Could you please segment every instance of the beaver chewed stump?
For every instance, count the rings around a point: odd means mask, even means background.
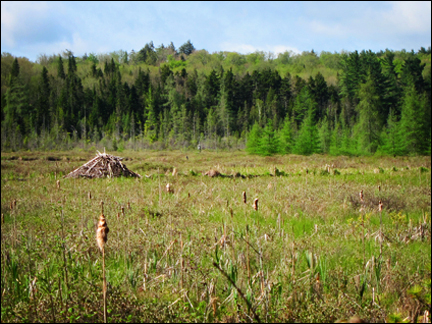
[[[108,177],[108,178],[124,176],[127,177],[136,177],[141,178],[141,175],[129,170],[122,162],[123,158],[114,156],[106,153],[97,152],[97,156],[85,164],[71,172],[64,177],[69,178],[76,178],[80,177],[93,178],[101,178]]]

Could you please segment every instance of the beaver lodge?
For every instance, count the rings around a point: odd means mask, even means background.
[[[136,177],[140,178],[142,176],[128,169],[122,162],[123,158],[115,156],[105,153],[100,153],[98,150],[97,156],[80,167],[74,170],[64,177],[67,178],[76,178],[80,177],[93,178],[101,178],[108,177],[108,178],[124,176],[127,177]]]

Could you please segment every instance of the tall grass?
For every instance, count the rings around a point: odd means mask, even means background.
[[[417,157],[376,159],[317,156],[251,157],[243,153],[189,152],[167,152],[124,152],[128,168],[143,175],[143,179],[61,179],[61,191],[56,188],[56,179],[93,157],[88,153],[49,153],[61,161],[47,162],[45,153],[21,152],[22,160],[10,159],[12,154],[2,154],[2,215],[1,262],[2,322],[136,322],[141,321],[164,322],[290,321],[325,322],[348,319],[357,316],[366,321],[387,321],[399,314],[411,321],[428,309],[427,299],[430,294],[430,171],[419,172],[420,167],[430,170],[430,157]],[[105,202],[102,213],[110,222],[109,252],[101,260],[93,239],[98,222],[93,216],[100,200]],[[225,175],[239,173],[245,177],[204,177],[199,174],[214,168]],[[250,197],[259,197],[259,209],[255,210],[238,196],[243,191]],[[106,272],[106,299],[100,299],[100,275]],[[321,173],[327,164],[334,165],[341,173]],[[274,166],[282,172],[279,176],[270,175],[268,169]],[[173,193],[162,192],[162,183],[176,189]],[[127,206],[124,217],[112,217]],[[18,200],[18,207],[10,210],[10,201]],[[380,166],[385,173],[373,173]],[[383,205],[382,211],[378,209],[380,199]],[[362,202],[359,193],[362,189],[364,194]],[[169,172],[175,166],[176,174]]]

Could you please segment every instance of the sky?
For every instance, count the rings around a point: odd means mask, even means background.
[[[167,45],[172,41],[177,49],[189,39],[197,50],[204,49],[211,53],[219,51],[233,51],[243,54],[251,53],[258,50],[277,54],[286,51],[297,53],[313,50],[318,53],[322,51],[333,52],[371,50],[375,52],[388,48],[392,50],[428,48],[431,44],[431,2],[262,2],[69,2],[25,2],[1,1],[1,51],[10,53],[15,56],[23,56],[35,61],[40,54],[57,54],[69,48],[77,57],[86,53],[107,53],[119,50],[138,51],[151,41],[157,46],[161,44]]]

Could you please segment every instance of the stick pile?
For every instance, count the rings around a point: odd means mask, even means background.
[[[129,170],[122,162],[123,158],[104,153],[100,153],[98,150],[97,156],[85,164],[69,173],[65,178],[76,178],[80,177],[95,178],[99,178],[108,177],[108,178],[124,176],[127,177],[136,177],[141,178],[141,175]]]

